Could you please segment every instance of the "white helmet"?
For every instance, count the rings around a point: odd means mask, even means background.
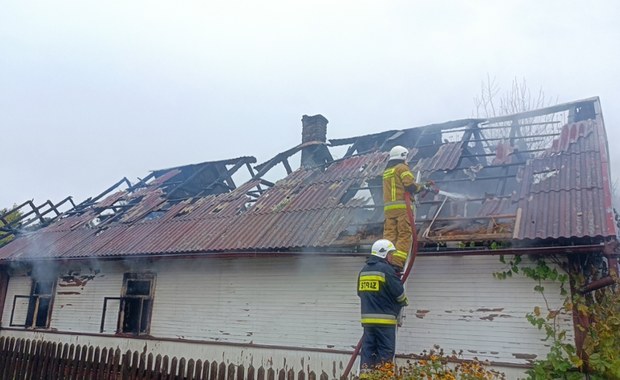
[[[371,251],[371,255],[377,256],[382,258],[386,258],[386,257],[389,252],[396,251],[396,249],[392,242],[386,239],[380,239],[375,242],[372,246]]]
[[[390,150],[389,155],[389,160],[405,160],[409,152],[405,147],[401,146],[395,146]]]

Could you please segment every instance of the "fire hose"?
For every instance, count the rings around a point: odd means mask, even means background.
[[[411,226],[412,234],[412,243],[405,269],[401,277],[401,283],[405,284],[411,271],[418,252],[418,245],[414,214],[411,205],[411,197],[409,193],[405,191],[405,198],[407,215]],[[344,371],[340,379],[347,379],[355,361],[361,350],[362,338],[360,338]]]

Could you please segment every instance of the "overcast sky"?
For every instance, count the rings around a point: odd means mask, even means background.
[[[610,142],[613,178],[620,178],[620,150],[613,148],[620,138],[620,3],[616,1],[364,1],[360,0],[300,1],[46,1],[0,1],[0,138],[2,142],[0,180],[0,208],[28,200],[57,202],[71,194],[77,202],[99,193],[125,176],[132,181],[156,169],[253,154],[260,163],[301,142],[301,115],[323,114],[329,121],[327,138],[339,138],[472,117],[474,99],[488,74],[506,91],[514,78],[526,80],[531,90],[543,89],[548,99],[567,102],[599,95]]]

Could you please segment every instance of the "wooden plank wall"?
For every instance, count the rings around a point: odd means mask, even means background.
[[[318,380],[315,372],[307,373],[281,370],[277,372],[270,368],[235,365],[205,360],[198,360],[147,354],[129,350],[123,353],[118,349],[101,348],[90,346],[31,340],[0,337],[0,379],[17,379],[108,380],[149,380],[153,379],[166,380]],[[328,380],[328,374],[322,373],[319,380]]]

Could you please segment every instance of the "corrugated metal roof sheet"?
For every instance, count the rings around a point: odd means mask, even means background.
[[[610,184],[607,167],[603,164],[608,161],[606,146],[600,144],[600,135],[605,132],[594,120],[564,126],[558,139],[554,140],[552,147],[541,158],[530,161],[524,168],[520,193],[520,206],[522,213],[515,239],[555,238],[565,238],[589,236],[615,236],[616,232],[611,199]]]
[[[124,223],[130,223],[140,219],[153,210],[165,202],[165,198],[162,191],[160,189],[156,189],[151,192],[145,194],[143,199],[140,200],[137,206],[133,207],[125,214],[123,216],[120,221]]]
[[[203,252],[211,249],[215,250],[212,242],[218,238],[227,231],[228,227],[234,222],[235,218],[213,218],[200,220],[191,221],[191,223],[178,225],[176,229],[180,236],[173,244],[166,248],[166,252],[176,253],[189,252]],[[241,239],[244,235],[237,234]]]
[[[90,210],[80,215],[72,215],[58,219],[52,224],[48,226],[42,229],[49,232],[54,231],[65,231],[69,229],[77,228],[77,227],[87,223],[94,219],[96,215],[94,211]]]
[[[116,193],[111,194],[105,198],[101,201],[95,204],[96,209],[97,208],[106,208],[112,205],[125,196],[125,192],[121,191],[114,192]]]
[[[596,237],[614,236],[615,232],[613,225],[612,210],[604,208],[603,201],[606,195],[602,189],[591,189],[581,190],[574,189],[567,191],[553,191],[533,194],[521,202],[520,206],[523,211],[519,225],[517,239],[535,239],[583,237],[585,236]]]
[[[580,138],[589,136],[589,135],[597,130],[596,122],[593,120],[589,120],[584,122],[569,124],[563,126],[559,138],[553,140],[552,145],[546,153],[549,155],[562,152],[579,153],[582,149],[599,151],[599,141],[596,139],[588,139],[582,140],[579,144],[575,144]],[[576,148],[579,151],[575,151]]]
[[[16,259],[48,257],[126,256],[133,255],[300,249],[360,244],[369,226],[382,223],[381,211],[374,209],[368,186],[378,186],[388,155],[380,150],[337,160],[324,167],[298,169],[272,186],[256,190],[260,180],[251,180],[230,192],[193,198],[160,209],[167,201],[161,188],[157,187],[180,172],[177,168],[165,173],[137,191],[112,194],[87,212],[63,217],[46,227],[18,238],[0,249],[0,259]],[[516,220],[513,233],[516,239],[559,238],[606,236],[615,236],[616,228],[613,218],[606,141],[601,117],[593,120],[565,125],[560,134],[538,158],[527,160],[504,141],[499,143],[493,154],[498,165],[507,162],[506,157],[512,156],[510,165],[479,168],[468,174],[458,167],[463,153],[462,142],[442,144],[432,157],[420,159],[415,170],[425,170],[427,178],[447,179],[446,188],[458,193],[473,195],[475,199],[447,206],[441,212],[442,217],[474,214],[473,219],[504,215],[504,220]],[[100,211],[122,200],[129,208],[121,219],[103,220],[102,224],[90,223]],[[440,202],[436,200],[419,205],[419,214],[431,218]],[[484,226],[486,218],[476,222]],[[499,193],[486,195],[488,190]],[[501,178],[509,178],[502,185]]]
[[[247,212],[241,213],[240,209],[249,199],[243,195],[245,188],[240,188],[230,193],[204,197],[194,204],[175,208],[170,211],[180,216],[168,215],[152,221],[129,224],[117,224],[99,232],[90,228],[68,233],[65,240],[50,255],[66,257],[131,255],[150,253],[172,253],[259,249],[279,249],[293,247],[326,247],[333,243],[342,231],[347,229],[355,215],[359,214],[357,207],[366,203],[364,199],[351,199],[345,206],[340,203],[342,196],[353,186],[359,186],[367,176],[376,176],[381,174],[386,157],[385,153],[374,153],[337,162],[330,166],[323,177],[321,169],[299,170],[267,191]],[[151,209],[149,201],[129,215],[142,214]],[[149,199],[159,199],[159,193],[155,192]],[[188,213],[178,212],[183,208],[192,210]]]
[[[413,170],[416,172],[418,171],[427,172],[442,170],[451,170],[457,167],[463,151],[462,146],[463,146],[462,142],[454,142],[441,145],[433,157],[429,158],[423,158],[418,161]]]
[[[71,233],[71,231],[55,231],[53,232],[39,231],[36,233],[22,237],[2,248],[2,257],[10,257],[13,259],[25,260],[59,256],[60,252],[56,250],[54,244],[58,242],[61,238]],[[70,239],[63,244],[70,245],[74,241]],[[8,248],[6,252],[4,248]],[[15,248],[10,248],[12,246]]]
[[[63,253],[59,256],[66,257],[80,257],[97,256],[99,250],[109,242],[114,239],[128,227],[127,225],[116,225],[104,228],[91,229],[91,234],[86,236],[70,250]]]

